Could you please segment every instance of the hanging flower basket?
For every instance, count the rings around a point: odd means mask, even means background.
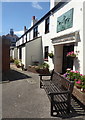
[[[49,53],[48,52],[48,56],[51,58],[55,57],[54,56],[53,52]]]
[[[72,52],[68,52],[66,56],[70,58],[76,58],[77,55],[73,52],[75,51],[70,51]]]

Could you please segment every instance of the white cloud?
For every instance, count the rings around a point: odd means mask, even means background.
[[[14,31],[14,35],[15,34],[18,36],[20,36],[24,34],[24,31]]]
[[[39,10],[43,9],[39,4],[38,2],[32,2],[32,7],[36,8],[37,9],[41,9]]]

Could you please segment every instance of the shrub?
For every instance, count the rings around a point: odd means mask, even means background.
[[[10,62],[14,62],[14,60],[12,56],[10,56]]]
[[[52,51],[51,53],[48,53],[48,56],[51,58],[55,57],[54,56]]]
[[[44,63],[37,66],[36,65],[36,69],[49,69],[49,65],[48,64],[44,62]]]
[[[70,69],[67,69],[67,72],[63,75],[65,78],[75,82],[75,84],[77,88],[81,88],[85,89],[85,75],[80,74],[80,72],[78,71],[74,71]]]
[[[17,66],[21,66],[21,61],[17,59],[14,61],[15,66],[16,65]]]

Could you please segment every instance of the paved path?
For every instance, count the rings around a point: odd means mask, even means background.
[[[39,88],[39,79],[38,74],[33,73],[25,71],[21,71],[21,69],[17,69],[14,65],[11,65],[11,70],[10,70],[7,75],[6,73],[3,79],[5,80],[9,80],[10,82],[5,83],[5,81],[2,85],[2,114],[3,118],[49,118],[53,120],[62,120],[64,118],[66,120],[85,120],[84,111],[81,107],[81,109],[79,109],[79,105],[73,99],[73,103],[76,103],[75,107],[75,111],[77,111],[73,113],[73,111],[70,115],[66,115],[57,117],[51,117],[50,114],[50,103],[48,98],[44,90]]]

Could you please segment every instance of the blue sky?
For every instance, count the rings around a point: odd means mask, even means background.
[[[38,20],[49,11],[50,7],[50,3],[48,2],[2,2],[2,35],[4,35],[8,34],[11,28],[13,28],[15,33],[20,36],[22,33],[23,35],[23,30],[25,25],[28,29],[31,25],[31,22],[32,16],[36,16],[36,17]]]

